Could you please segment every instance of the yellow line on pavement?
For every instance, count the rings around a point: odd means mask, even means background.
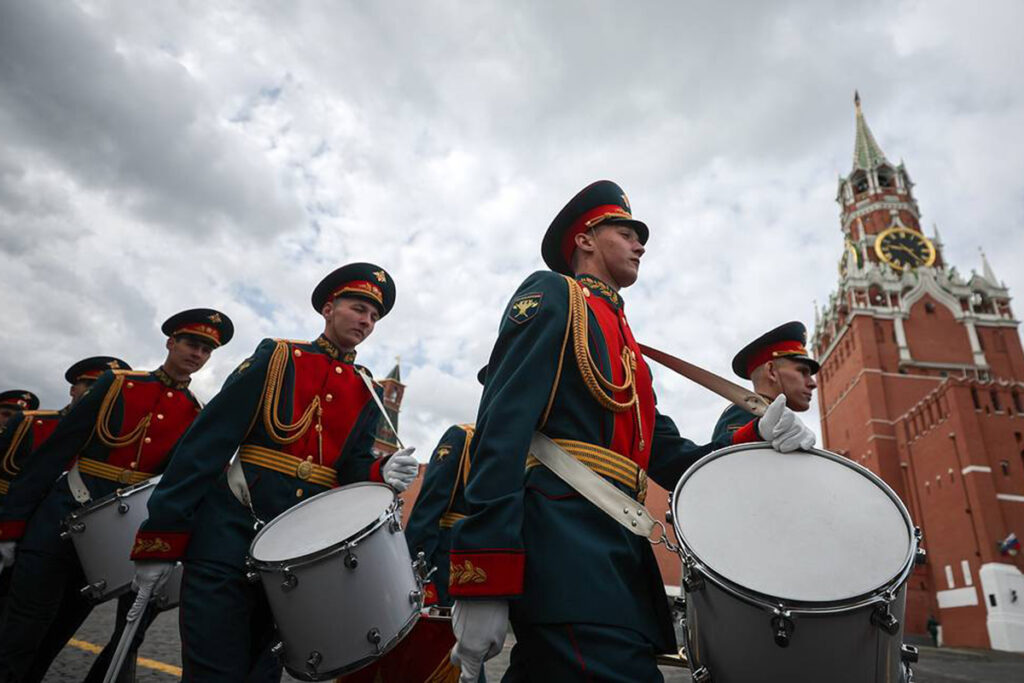
[[[155,660],[139,657],[137,660],[137,664],[144,667],[172,675],[180,678],[183,670],[179,667]],[[86,641],[75,639],[71,639],[68,643],[72,646],[94,654],[99,654],[103,648],[95,644]]]

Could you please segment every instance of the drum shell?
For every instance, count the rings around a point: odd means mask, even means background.
[[[884,683],[901,681],[902,625],[904,621],[906,584],[900,587],[888,611],[900,622],[900,632],[890,635],[872,622],[872,613],[878,603],[862,605],[845,611],[822,613],[791,611],[793,627],[788,646],[781,647],[775,643],[772,611],[741,599],[710,580],[705,579],[697,590],[686,594],[686,648],[691,668],[707,667],[713,683],[746,683],[763,680],[782,681],[789,683]]]
[[[396,507],[379,525],[342,546],[292,564],[276,562],[272,564],[249,560],[258,572],[284,647],[279,656],[291,675],[301,680],[324,680],[369,664],[393,647],[415,624],[418,617],[422,592],[414,573],[410,556]],[[366,637],[375,628],[380,634],[379,648]],[[283,587],[288,574],[293,575],[298,582],[290,590]],[[313,669],[307,663],[315,651],[321,660]],[[351,554],[357,558],[356,568],[347,567],[346,560]]]
[[[102,602],[126,592],[130,587],[135,574],[135,563],[130,559],[136,534],[143,521],[148,517],[147,503],[159,479],[157,477],[132,487],[128,487],[87,505],[70,515],[65,522],[88,585],[93,590],[87,591],[95,601]],[[180,569],[177,574],[180,583]]]

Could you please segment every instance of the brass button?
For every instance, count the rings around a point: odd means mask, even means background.
[[[160,420],[164,419],[164,415],[162,414],[157,414],[156,416],[158,420]]]
[[[169,398],[173,398],[174,394],[172,393],[174,392],[168,391],[166,395]]]
[[[591,293],[589,289],[585,287],[584,286],[583,291],[584,296],[589,298],[591,295]]]
[[[303,490],[301,489],[297,489],[296,492],[296,496],[297,498],[301,498],[303,495]]]
[[[39,424],[43,424],[44,421],[41,419],[37,419],[36,423]],[[328,400],[330,400],[329,398]]]
[[[302,354],[301,350],[297,348],[295,349],[294,350],[294,356],[296,357],[300,357]]]
[[[325,395],[325,399],[327,402],[331,402],[333,399],[333,395],[329,393]]]
[[[128,466],[132,469],[136,469],[137,467],[137,463],[133,462]]]
[[[127,381],[127,388],[132,388],[134,387],[134,383],[129,381],[128,383]]]
[[[151,437],[145,437],[144,439],[144,443],[151,443]]]
[[[343,371],[342,367],[340,366],[335,366],[334,370],[336,374],[341,374]]]

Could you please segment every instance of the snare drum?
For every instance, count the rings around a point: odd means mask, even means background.
[[[74,512],[65,519],[63,536],[72,540],[87,582],[81,592],[96,602],[102,602],[128,591],[135,574],[135,564],[130,558],[136,534],[143,521],[148,517],[147,503],[161,476],[155,476],[141,483],[121,489]],[[180,563],[172,573],[159,596],[154,597],[159,607],[163,610],[177,605],[182,572]]]
[[[328,490],[289,509],[267,524],[255,537],[250,548],[250,579],[262,581],[281,641],[273,649],[292,676],[304,680],[322,680],[366,666],[390,650],[415,625],[423,601],[422,583],[414,569],[401,527],[400,502],[392,489],[382,484],[360,483]]]
[[[682,476],[672,495],[673,524],[683,562],[686,650],[695,682],[727,683],[757,681],[874,683],[906,680],[904,659],[911,659],[915,650],[901,646],[906,584],[917,556],[920,536],[900,499],[879,477],[844,457],[822,450],[781,454],[762,444],[745,444],[722,449],[701,459]]]

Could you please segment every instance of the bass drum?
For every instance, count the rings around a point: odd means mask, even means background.
[[[679,481],[672,496],[673,524],[683,562],[683,595],[685,599],[685,646],[695,683],[745,683],[758,681],[874,683],[908,681],[916,649],[902,646],[906,583],[918,554],[920,536],[898,496],[875,474],[843,457],[818,449],[781,454],[763,444],[743,444],[716,451],[694,464]]]
[[[396,645],[414,627],[423,602],[422,580],[412,562],[401,527],[400,501],[390,487],[374,483],[358,483],[323,492],[289,509],[268,523],[255,537],[250,547],[250,579],[262,582],[281,640],[272,649],[293,677],[315,682],[350,672],[374,662]]]

